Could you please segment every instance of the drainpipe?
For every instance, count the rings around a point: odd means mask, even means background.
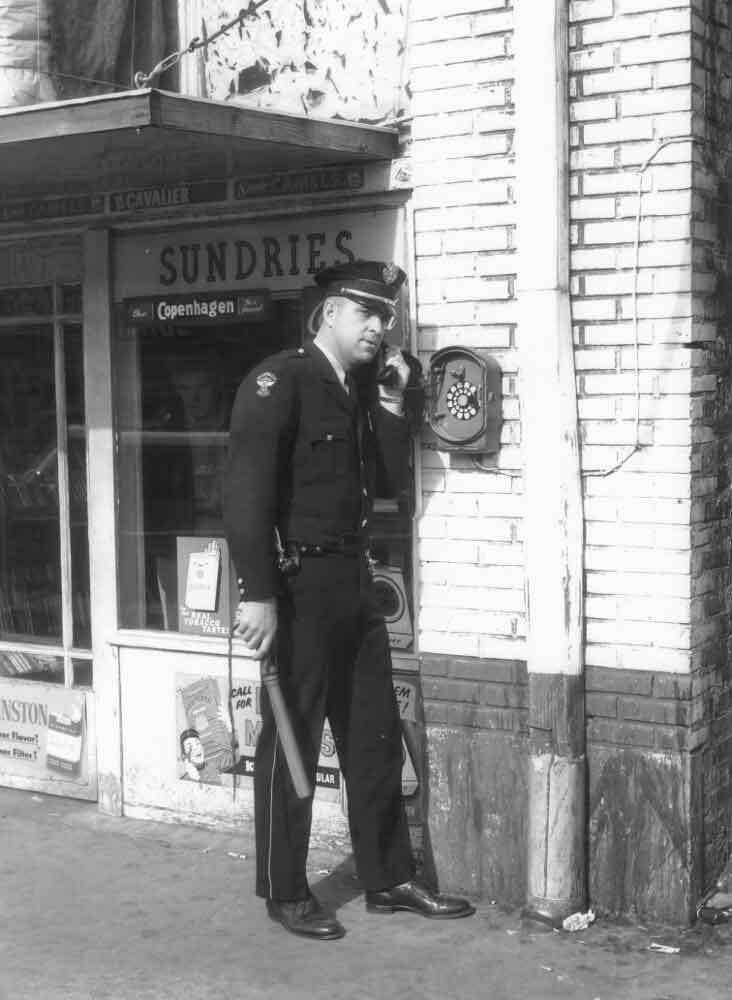
[[[528,620],[527,652],[529,709],[527,916],[554,925],[586,905],[586,775],[583,662],[583,515],[577,404],[569,293],[568,0],[517,0],[515,21],[518,256],[517,286],[520,402],[525,478],[525,529]]]

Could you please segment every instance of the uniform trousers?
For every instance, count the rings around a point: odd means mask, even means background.
[[[308,777],[314,782],[325,718],[329,722],[347,790],[349,826],[358,875],[365,891],[383,890],[413,878],[414,864],[401,794],[402,746],[401,723],[392,684],[388,637],[364,558],[356,556],[303,557],[300,573],[283,581],[283,592],[278,602],[277,659],[283,696],[288,706]],[[262,726],[256,747],[254,784],[257,862],[256,895],[277,900],[297,900],[307,897],[306,867],[313,800],[296,798],[264,686],[262,690]]]

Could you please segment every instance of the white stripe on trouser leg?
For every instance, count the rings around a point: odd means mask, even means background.
[[[275,770],[277,757],[278,741],[278,734],[275,732],[275,745],[270,780],[269,828],[268,843],[268,848],[267,869],[269,888],[269,898],[272,899],[272,887],[271,868],[272,848],[273,826],[273,798]]]

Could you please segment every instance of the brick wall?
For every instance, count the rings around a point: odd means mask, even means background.
[[[640,168],[663,141],[692,135],[692,108],[699,97],[692,87],[692,12],[689,0],[578,0],[570,5],[571,227],[571,293],[585,485],[587,665],[665,671],[688,671],[691,636],[691,472],[704,432],[692,431],[689,420],[692,379],[692,210],[692,142],[683,140],[664,147],[643,173],[637,284],[637,354],[633,303],[637,200]],[[620,470],[608,476],[597,475],[621,462],[637,443],[640,447]],[[639,395],[636,400],[636,362],[640,368]]]
[[[729,614],[732,609],[730,585],[732,562],[730,500],[730,432],[732,428],[732,333],[730,329],[729,198],[730,146],[732,139],[730,13],[729,0],[705,0],[697,5],[693,26],[695,42],[693,80],[698,99],[697,132],[700,138],[694,164],[695,212],[693,230],[695,306],[693,336],[698,348],[694,353],[692,427],[693,439],[698,442],[693,489],[692,669],[693,687],[704,707],[697,725],[703,743],[702,798],[706,881],[710,882],[728,860],[732,822],[732,721]]]
[[[507,0],[424,0],[412,6],[409,32],[412,103],[412,142],[418,336],[422,356],[454,343],[490,350],[502,366],[505,420],[497,470],[515,475],[499,475],[479,470],[470,458],[427,450],[422,452],[422,514],[418,520],[420,600],[419,645],[424,652],[511,659],[523,656],[526,625],[521,524],[522,492],[517,378],[514,240],[515,216],[513,121],[512,4]]]

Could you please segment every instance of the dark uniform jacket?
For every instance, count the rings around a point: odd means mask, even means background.
[[[368,370],[361,370],[358,391],[350,395],[343,388],[326,356],[312,342],[307,347],[283,352],[265,360],[248,374],[239,388],[232,412],[230,446],[224,485],[224,525],[244,598],[257,601],[277,594],[278,576],[274,528],[278,528],[283,544],[287,539],[311,546],[334,546],[345,540],[352,547],[354,537],[366,537],[372,496],[393,496],[405,485],[408,471],[409,439],[407,421],[380,406]]]

